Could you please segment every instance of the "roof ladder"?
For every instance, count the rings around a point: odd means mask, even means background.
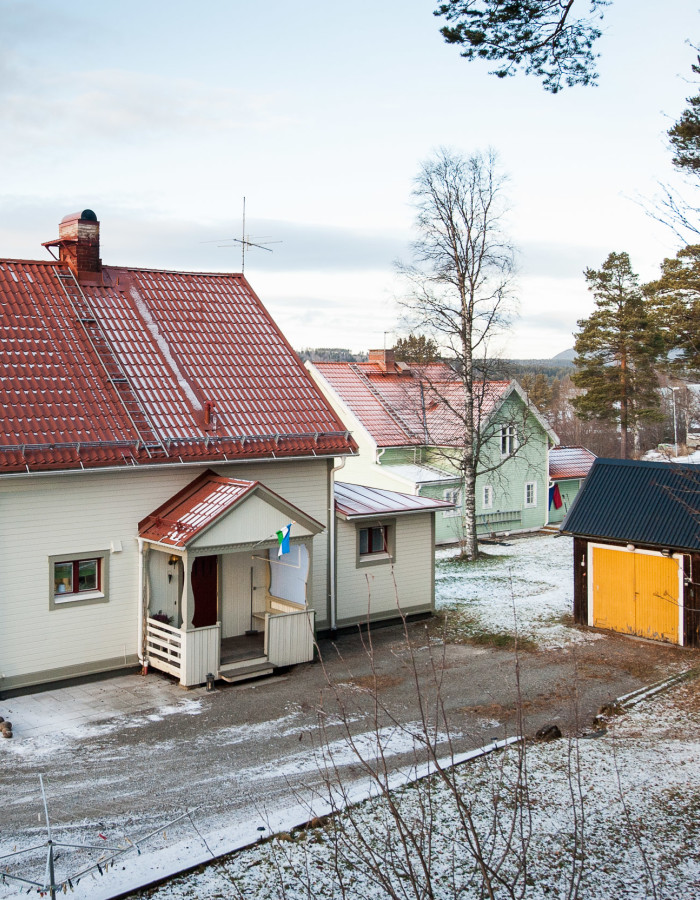
[[[350,367],[355,373],[387,413],[394,421],[406,434],[410,438],[415,439],[414,431],[395,409],[394,409],[376,389],[369,378],[365,374],[357,365],[351,363]]]
[[[74,312],[76,319],[82,326],[92,348],[106,376],[107,383],[111,384],[118,398],[138,436],[139,441],[146,451],[149,457],[167,455],[163,442],[140,401],[132,383],[121,365],[120,361],[72,271],[55,271],[59,282]]]

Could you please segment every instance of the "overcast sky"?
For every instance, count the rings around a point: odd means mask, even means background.
[[[219,247],[216,239],[241,236],[241,198],[246,195],[250,239],[277,241],[270,252],[250,250],[245,273],[294,346],[345,346],[355,350],[382,345],[384,332],[397,329],[395,259],[408,259],[413,217],[409,194],[420,161],[441,145],[466,153],[493,146],[510,178],[511,234],[520,251],[519,311],[504,351],[518,357],[549,357],[573,345],[575,322],[593,308],[581,273],[585,266],[599,267],[609,252],[627,250],[642,278],[654,277],[661,259],[678,249],[672,233],[646,215],[638,199],[658,193],[657,182],[673,180],[665,133],[696,89],[689,81],[700,25],[697,3],[683,0],[616,0],[605,14],[599,87],[546,94],[534,78],[494,79],[485,64],[469,64],[441,40],[434,0],[297,0],[198,0],[101,0],[0,0],[0,173],[0,256],[42,259],[41,242],[54,238],[62,215],[89,207],[99,215],[104,263],[198,270],[240,271],[240,249]]]

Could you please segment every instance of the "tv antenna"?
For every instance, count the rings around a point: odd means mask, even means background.
[[[274,252],[268,245],[274,243],[282,243],[282,241],[265,240],[261,243],[262,238],[256,238],[255,242],[251,240],[250,235],[246,236],[246,199],[244,195],[243,199],[242,218],[242,238],[228,238],[201,242],[204,243],[217,243],[219,247],[230,247],[236,244],[240,244],[242,256],[241,263],[241,272],[244,273],[245,269],[245,261],[246,249],[253,248],[257,248],[270,252]]]

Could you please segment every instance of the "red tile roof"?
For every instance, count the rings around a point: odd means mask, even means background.
[[[139,523],[139,536],[149,541],[184,549],[195,537],[238,504],[255,492],[274,498],[280,509],[285,508],[290,514],[294,514],[313,530],[322,531],[323,525],[310,517],[259,482],[220,476],[208,469]]]
[[[383,447],[431,444],[441,446],[459,445],[463,439],[463,430],[459,411],[462,407],[462,383],[447,364],[439,363],[404,369],[397,372],[386,372],[376,363],[341,363],[317,362],[313,365],[369,433],[378,446]],[[476,389],[484,392],[481,407],[481,421],[485,420],[505,397],[511,382],[496,381],[476,385]]]
[[[335,482],[335,511],[344,518],[349,519],[435,511],[439,509],[451,508],[455,505],[449,502],[421,496],[410,495],[388,490],[341,482]]]
[[[208,470],[180,491],[139,524],[139,536],[147,540],[176,547],[183,548],[199,533],[222,515],[258,486],[258,482],[218,476]]]
[[[287,456],[338,455],[356,447],[243,275],[175,272],[107,267],[91,282],[82,282],[82,296],[66,265],[53,261],[0,260],[0,337],[4,351],[0,386],[3,414],[0,441],[0,472]],[[214,404],[207,425],[207,404]]]
[[[550,450],[549,457],[549,476],[553,479],[578,478],[586,478],[596,458],[595,454],[583,447],[575,446],[570,447],[560,446]]]

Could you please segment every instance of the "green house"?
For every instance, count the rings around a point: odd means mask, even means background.
[[[371,351],[367,363],[307,363],[307,368],[358,444],[359,455],[345,459],[339,478],[347,482],[451,501],[454,508],[442,510],[436,517],[436,544],[457,543],[464,534],[464,489],[456,461],[462,441],[458,414],[461,383],[446,363],[416,366],[396,361],[392,350]],[[516,381],[498,381],[477,385],[480,401],[478,438],[481,444],[480,467],[476,488],[477,530],[482,534],[500,534],[538,530],[548,522],[549,488],[548,453],[559,440]]]
[[[596,458],[595,454],[586,448],[579,446],[559,446],[550,450],[549,461],[550,491],[549,506],[549,524],[557,524],[562,522],[578,493]]]

